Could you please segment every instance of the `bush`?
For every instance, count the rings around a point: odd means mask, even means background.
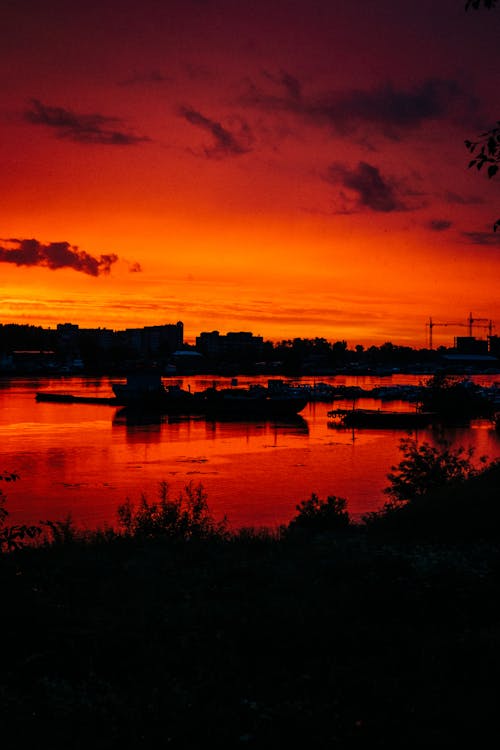
[[[479,459],[481,465],[478,469],[472,461],[474,449],[461,447],[453,448],[445,440],[435,447],[426,442],[419,445],[412,439],[403,439],[400,446],[405,458],[387,475],[391,483],[384,491],[391,499],[381,510],[364,515],[362,521],[370,530],[393,534],[402,538],[415,537],[439,540],[450,539],[457,541],[467,538],[490,538],[498,536],[500,507],[497,501],[500,462],[493,462],[486,466],[486,456]]]
[[[191,481],[179,494],[177,498],[171,499],[169,495],[169,484],[162,480],[159,486],[159,499],[155,502],[149,502],[145,494],[142,494],[137,509],[129,499],[123,504],[118,507],[118,525],[124,535],[129,536],[147,538],[167,537],[184,540],[198,538],[207,538],[213,536],[224,536],[226,532],[227,522],[225,518],[219,522],[214,520],[208,508],[207,495],[201,483],[195,486]]]
[[[458,422],[467,421],[474,417],[491,417],[494,411],[493,403],[486,395],[484,391],[479,385],[468,379],[448,375],[444,373],[437,373],[428,379],[421,393],[421,405],[422,409],[435,412],[447,421]]]
[[[8,516],[8,512],[5,507],[6,496],[0,489],[0,552],[11,552],[16,550],[28,543],[41,534],[41,528],[33,525],[20,525],[6,526],[6,520]],[[4,473],[0,475],[0,481],[13,482],[19,480],[19,476],[14,473]]]
[[[321,500],[314,492],[311,497],[296,506],[297,514],[289,523],[286,529],[290,531],[296,530],[315,531],[336,531],[346,529],[350,524],[350,518],[347,509],[347,502],[344,498],[340,498],[335,496],[328,496],[326,501]]]
[[[475,451],[473,447],[466,449],[462,446],[454,448],[446,441],[441,441],[437,446],[433,446],[426,442],[419,445],[415,439],[405,438],[400,441],[400,449],[404,457],[397,466],[393,466],[388,476],[391,485],[384,490],[395,502],[410,502],[415,500],[431,491],[453,483],[462,482],[478,474],[478,470],[471,461]],[[482,456],[479,460],[483,465],[486,461],[486,457]]]

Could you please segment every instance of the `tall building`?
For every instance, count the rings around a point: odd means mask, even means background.
[[[127,346],[138,354],[146,357],[172,354],[175,351],[182,348],[184,343],[183,338],[183,323],[179,321],[175,324],[169,324],[154,326],[148,326],[141,328],[131,328],[119,333]]]
[[[196,339],[196,348],[208,357],[222,357],[240,359],[260,358],[263,350],[263,338],[260,336],[255,336],[250,332],[229,332],[225,335],[222,335],[216,330],[211,332],[202,332]]]

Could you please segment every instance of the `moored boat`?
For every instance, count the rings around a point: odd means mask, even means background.
[[[139,410],[155,411],[166,414],[205,415],[210,418],[268,418],[296,415],[305,407],[308,401],[307,395],[303,390],[294,388],[279,380],[269,380],[267,387],[260,385],[252,385],[248,388],[233,386],[226,388],[211,387],[198,392],[185,391],[177,385],[164,385],[159,374],[153,373],[129,374],[126,383],[114,383],[112,387],[118,405]]]
[[[191,414],[195,409],[195,402],[194,395],[189,391],[184,390],[176,384],[165,386],[162,381],[160,372],[143,372],[128,374],[126,383],[113,383],[112,388],[117,405],[140,409],[153,409],[161,412],[182,413]]]
[[[296,415],[303,410],[309,400],[306,395],[278,381],[269,381],[267,388],[263,386],[252,386],[248,388],[210,388],[194,396],[198,410],[210,418],[243,418],[247,419],[260,418],[272,418]],[[279,387],[275,383],[280,383]]]

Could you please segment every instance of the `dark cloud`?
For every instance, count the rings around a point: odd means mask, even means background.
[[[130,264],[129,268],[129,272],[133,273],[137,273],[142,272],[142,268],[139,262],[134,262]]]
[[[442,219],[433,219],[428,222],[427,227],[431,230],[437,232],[442,232],[447,230],[451,228],[452,222],[448,220]]]
[[[203,148],[204,155],[209,158],[220,158],[228,156],[236,156],[248,153],[251,149],[251,135],[248,126],[244,123],[240,123],[240,131],[237,135],[222,126],[219,122],[209,119],[196,110],[186,107],[182,107],[179,112],[189,123],[206,131],[213,137],[214,142],[212,146]]]
[[[31,108],[24,113],[25,120],[33,124],[45,126],[53,129],[58,137],[86,144],[97,144],[119,146],[127,146],[151,140],[146,137],[137,136],[116,128],[122,123],[119,118],[106,116],[98,114],[81,114],[59,107],[48,106],[36,99],[31,101]]]
[[[127,86],[155,84],[166,84],[171,83],[173,79],[169,76],[164,74],[158,70],[153,70],[151,71],[134,73],[129,77],[118,82],[118,86]]]
[[[341,134],[347,134],[353,128],[358,128],[368,124],[378,127],[385,136],[393,138],[402,130],[418,127],[425,120],[442,117],[447,111],[451,99],[459,94],[458,85],[451,81],[430,80],[409,91],[397,90],[390,84],[373,91],[355,91],[327,95],[309,106],[308,114],[314,118],[324,120]]]
[[[448,203],[462,205],[475,205],[484,203],[484,200],[482,198],[475,196],[463,196],[459,194],[449,191],[445,197]]]
[[[367,208],[377,212],[390,212],[403,210],[407,208],[397,196],[397,187],[394,182],[383,177],[378,168],[365,162],[359,162],[358,166],[353,170],[342,164],[335,164],[330,166],[326,179],[332,184],[340,185],[346,189],[356,194],[353,208],[343,211],[348,213],[355,209]],[[346,195],[342,192],[342,198],[347,199]]]
[[[300,102],[302,99],[302,87],[300,82],[297,78],[286,71],[282,70],[276,75],[268,71],[264,71],[264,76],[273,83],[284,88],[288,100],[292,102]]]
[[[9,239],[4,241],[11,247],[0,246],[0,262],[12,263],[18,266],[40,266],[55,270],[62,268],[71,268],[77,271],[94,276],[109,273],[111,266],[118,260],[118,256],[114,254],[102,254],[97,258],[75,246],[71,246],[68,242],[53,242],[44,244],[35,239]]]
[[[278,75],[272,75],[266,72],[265,77],[274,84],[277,90],[270,92],[263,90],[251,82],[243,99],[244,103],[275,111],[289,111],[317,123],[329,126],[340,135],[348,135],[355,131],[366,129],[375,130],[390,138],[398,138],[403,131],[418,127],[426,120],[440,118],[453,113],[457,105],[470,107],[470,100],[464,96],[458,83],[452,80],[430,79],[408,90],[396,88],[389,83],[374,90],[331,91],[312,97],[303,97],[301,83],[288,73],[282,72]]]
[[[485,246],[500,246],[500,235],[490,232],[483,232],[478,231],[474,232],[462,232],[462,237],[469,243],[474,245]]]

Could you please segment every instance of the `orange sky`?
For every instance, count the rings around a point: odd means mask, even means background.
[[[491,230],[500,213],[500,182],[467,168],[468,155],[462,142],[496,123],[498,108],[500,10],[465,11],[462,0],[410,3],[385,0],[358,5],[334,0],[260,0],[241,4],[228,0],[185,0],[96,3],[27,0],[23,3],[3,2],[0,11],[0,165],[0,323],[27,322],[48,327],[63,322],[118,328],[184,321],[186,341],[204,330],[248,330],[274,340],[298,336],[348,340],[348,345],[392,343],[426,346],[428,320],[466,320],[469,313],[500,325],[498,285],[500,236]],[[433,343],[449,345],[462,331],[436,327]]]

